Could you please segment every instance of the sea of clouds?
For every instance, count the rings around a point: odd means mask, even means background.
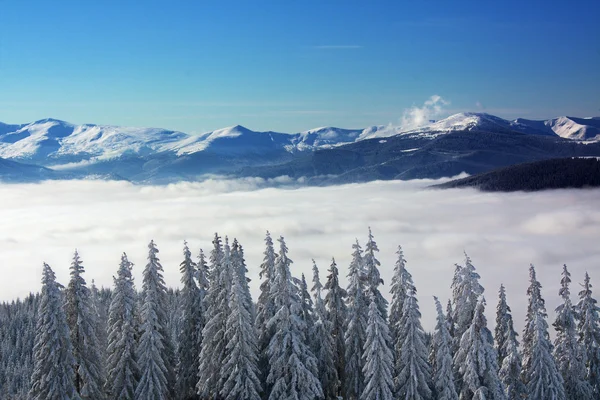
[[[201,183],[183,183],[164,186],[138,186],[123,182],[87,181],[52,181],[39,184],[0,185],[0,301],[6,301],[39,290],[42,265],[44,261],[53,267],[60,282],[66,284],[69,278],[69,267],[74,250],[78,250],[84,263],[88,284],[94,279],[97,286],[110,286],[123,251],[135,263],[134,274],[139,289],[147,254],[147,244],[152,238],[158,244],[168,286],[179,285],[183,241],[187,240],[195,255],[202,247],[208,254],[214,233],[238,239],[244,247],[254,298],[258,293],[258,272],[264,248],[263,240],[267,229],[276,238],[283,234],[289,248],[293,274],[312,280],[312,257],[317,261],[324,282],[332,256],[336,259],[344,283],[355,237],[364,245],[370,225],[380,250],[381,273],[385,283],[383,291],[387,296],[398,244],[402,246],[417,288],[425,329],[432,329],[434,324],[433,294],[445,301],[451,295],[450,285],[455,263],[463,263],[465,250],[477,268],[486,291],[488,319],[492,327],[499,284],[505,284],[518,329],[523,327],[529,264],[535,263],[551,318],[559,301],[558,290],[562,265],[567,262],[573,277],[572,290],[574,301],[584,274],[588,270],[600,299],[600,190],[564,190],[533,193],[481,193],[472,189],[440,190],[424,189],[434,181],[389,181],[326,187],[297,187],[296,182],[283,179],[278,181],[210,179]]]

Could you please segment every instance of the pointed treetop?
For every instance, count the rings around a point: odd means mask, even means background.
[[[313,286],[311,289],[312,292],[315,292],[315,296],[316,295],[320,297],[320,294],[323,288],[323,286],[320,281],[319,272],[319,270],[316,263],[314,259],[312,259],[313,265],[313,269],[312,267],[313,273]]]

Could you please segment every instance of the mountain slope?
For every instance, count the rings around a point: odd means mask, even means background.
[[[440,189],[473,187],[483,191],[501,191],[505,192],[516,191],[532,191],[552,189],[600,187],[600,159],[593,157],[591,158],[571,158],[553,159],[515,165],[468,177],[448,182],[431,187]]]
[[[320,128],[295,134],[272,132],[256,132],[239,125],[221,129],[199,135],[191,135],[181,132],[155,128],[140,128],[90,124],[76,125],[63,121],[52,119],[44,119],[29,124],[19,125],[0,124],[0,157],[43,164],[48,166],[85,161],[98,162],[132,155],[144,157],[167,152],[177,156],[183,156],[202,151],[211,151],[218,154],[240,154],[244,153],[263,154],[285,152],[310,151],[316,148],[330,147],[343,143],[354,142],[362,130],[351,130],[329,127]]]
[[[370,139],[330,149],[319,150],[302,156],[284,164],[265,167],[244,168],[240,173],[245,176],[259,176],[267,178],[286,175],[296,178],[308,177],[313,184],[326,184],[358,182],[380,179],[407,179],[438,178],[448,176],[455,176],[463,172],[474,174],[513,164],[559,157],[584,156],[600,156],[600,143],[584,144],[554,136],[534,135],[508,131],[495,132],[474,130],[453,131],[438,135],[410,134],[402,134],[384,139]]]
[[[60,174],[46,168],[40,166],[20,163],[10,160],[0,158],[0,182],[11,183],[40,182],[38,181],[49,179],[55,179],[60,178]]]
[[[385,179],[431,178],[456,175],[461,172],[476,173],[507,165],[556,157],[598,155],[600,119],[563,117],[545,121],[518,120],[510,121],[483,113],[461,113],[407,132],[396,126],[375,126],[364,129],[318,128],[294,134],[274,132],[257,132],[238,125],[197,135],[155,128],[136,128],[89,124],[77,125],[54,119],[46,119],[23,125],[0,124],[0,157],[24,163],[41,165],[60,171],[59,176],[84,177],[90,176],[117,177],[143,183],[168,183],[183,180],[197,180],[207,174],[217,174],[271,177],[286,175],[309,178],[315,183],[333,183]]]

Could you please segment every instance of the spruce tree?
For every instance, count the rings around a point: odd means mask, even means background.
[[[314,324],[314,314],[313,303],[312,298],[308,290],[308,286],[304,274],[301,274],[301,278],[299,282],[297,282],[300,295],[301,305],[301,316],[304,321],[305,325],[305,333],[306,339],[310,341],[310,333],[312,332]]]
[[[309,336],[312,340],[312,348],[318,364],[318,377],[320,381],[325,400],[333,400],[337,399],[339,392],[340,384],[335,363],[335,342],[332,333],[332,323],[326,317],[327,312],[321,294],[323,287],[320,281],[319,271],[317,266],[313,259],[313,287],[311,288],[314,298],[314,324]]]
[[[398,249],[396,253],[398,257],[396,262],[392,279],[390,292],[392,295],[392,299],[389,318],[390,334],[393,343],[395,343],[399,328],[398,324],[402,317],[403,304],[407,296],[407,280],[410,275],[406,269],[406,261],[401,246],[398,246]]]
[[[389,346],[391,340],[387,323],[383,318],[377,305],[377,301],[375,296],[372,292],[368,315],[368,324],[366,334],[366,339],[363,356],[364,360],[363,372],[365,379],[365,386],[360,398],[363,400],[394,400],[393,390],[393,378],[392,378],[394,366],[393,354]]]
[[[324,288],[327,292],[325,297],[326,319],[331,325],[331,333],[334,342],[333,353],[333,358],[339,381],[338,397],[341,397],[345,387],[345,336],[344,334],[346,325],[347,313],[346,301],[347,293],[339,284],[339,272],[334,258],[332,258],[326,283]]]
[[[279,237],[280,248],[274,270],[274,276],[271,287],[271,295],[274,299],[276,312],[267,325],[268,328],[273,328],[275,332],[271,340],[268,350],[270,370],[266,381],[271,387],[269,400],[293,399],[300,400],[313,400],[324,397],[320,382],[312,371],[317,370],[317,361],[307,344],[307,340],[304,335],[305,329],[304,322],[301,317],[301,310],[300,297],[290,272],[291,259],[287,256],[288,250],[283,237]]]
[[[366,279],[363,273],[362,259],[362,251],[358,241],[352,246],[354,250],[348,274],[349,281],[347,291],[347,320],[345,324],[345,398],[350,400],[359,399],[364,390],[364,380],[363,369],[364,361],[362,354],[366,340],[366,331],[368,320],[368,311],[369,303],[366,296],[367,290],[366,284]]]
[[[519,400],[525,397],[526,389],[521,379],[521,366],[522,360],[518,350],[517,334],[514,329],[513,321],[510,308],[507,303],[505,289],[501,284],[499,292],[499,299],[497,307],[495,334],[496,349],[498,356],[498,365],[500,368],[498,374],[501,381],[503,383],[507,400]]]
[[[243,276],[243,279],[239,282],[244,306],[252,318],[252,325],[254,328],[255,313],[255,309],[250,292],[249,283],[250,279],[246,277],[248,272],[244,256],[243,246],[242,246],[235,237],[231,249],[231,261],[233,270],[232,273],[232,279],[235,279],[237,270],[240,270],[237,276]]]
[[[76,389],[82,399],[90,399],[99,400],[105,397],[103,389],[104,383],[104,374],[97,333],[97,325],[96,314],[93,309],[91,292],[82,276],[85,270],[76,250],[69,270],[71,278],[66,290],[65,309],[67,321],[71,334],[71,340],[75,362],[74,370],[75,374],[74,381]]]
[[[566,397],[571,400],[582,400],[592,398],[592,389],[590,385],[586,380],[584,353],[578,340],[577,329],[573,306],[570,297],[570,291],[569,286],[571,282],[570,274],[565,264],[562,273],[561,286],[559,293],[563,302],[556,309],[556,318],[554,324],[557,334],[555,341],[554,354],[557,367],[563,378]]]
[[[480,277],[471,261],[470,257],[465,253],[465,266],[456,265],[455,273],[452,282],[454,313],[453,317],[454,325],[454,360],[459,349],[462,335],[470,328],[479,298],[483,293],[484,289],[479,282]],[[456,381],[456,387],[459,394],[462,392],[462,375],[459,371],[460,365],[455,363],[453,367]]]
[[[169,399],[173,398],[174,385],[173,372],[173,359],[174,353],[168,329],[167,291],[163,277],[163,268],[157,255],[159,252],[153,240],[149,244],[148,262],[143,272],[141,319],[141,334],[137,352],[140,371],[140,377],[135,395],[136,400],[150,400]]]
[[[427,400],[432,397],[431,384],[431,367],[428,362],[428,354],[425,333],[420,322],[421,316],[416,295],[416,289],[411,276],[407,275],[406,283],[408,290],[403,306],[402,318],[398,323],[399,328],[395,346],[396,357],[395,368],[395,381],[396,393],[398,398],[414,400]]]
[[[207,321],[202,333],[203,339],[199,362],[199,379],[197,385],[198,394],[202,397],[208,397],[217,398],[222,391],[224,382],[221,378],[220,370],[225,358],[227,345],[226,328],[227,319],[230,313],[229,304],[233,279],[233,268],[231,258],[231,253],[227,237],[225,241],[225,245],[221,247],[221,241],[219,236],[215,234],[211,256],[211,279],[209,290],[205,299],[206,307]]]
[[[197,398],[196,390],[197,376],[199,365],[199,359],[201,340],[201,330],[203,320],[201,294],[199,290],[195,278],[199,275],[195,264],[192,260],[192,256],[186,241],[184,244],[183,254],[184,258],[180,265],[181,279],[182,287],[180,291],[180,313],[181,317],[180,326],[180,330],[178,333],[178,350],[177,383],[176,391],[178,399],[184,400]]]
[[[108,356],[107,360],[108,370],[108,377],[105,388],[110,400],[134,400],[139,375],[136,352],[138,331],[139,329],[136,310],[136,294],[133,277],[131,272],[133,264],[128,260],[127,255],[123,253],[116,278],[114,278],[114,288],[109,310],[108,325]]]
[[[458,275],[454,277],[453,286],[454,310],[455,334],[455,340],[459,343],[464,332],[469,329],[480,297],[485,292],[479,281],[480,277],[475,268],[469,256],[465,252],[465,265],[462,267],[457,266],[456,272]]]
[[[508,331],[508,337],[504,342],[504,349],[503,347],[504,358],[498,374],[501,381],[504,387],[506,398],[508,400],[521,400],[527,397],[526,394],[526,388],[521,378],[522,370],[521,366],[522,362],[521,356],[518,350],[518,344],[515,331],[512,329]]]
[[[259,361],[259,366],[262,378],[265,381],[269,371],[268,357],[267,352],[270,341],[274,333],[272,329],[267,328],[268,321],[274,316],[275,310],[274,300],[271,296],[270,291],[271,286],[274,275],[274,268],[276,255],[270,233],[267,231],[265,239],[265,248],[263,261],[260,267],[259,278],[263,280],[260,285],[260,292],[257,303],[256,310],[256,318],[255,325],[258,337]],[[265,387],[265,392],[269,392],[268,387]]]
[[[508,340],[509,332],[508,334],[509,329],[512,329],[513,325],[511,310],[507,303],[505,288],[501,283],[499,291],[499,297],[496,315],[496,324],[494,333],[495,347],[498,354],[498,365],[502,365],[503,361],[506,356],[506,341]]]
[[[577,305],[577,310],[579,318],[578,330],[579,334],[579,341],[583,348],[583,357],[586,363],[586,378],[592,387],[594,398],[600,398],[600,309],[597,305],[596,299],[592,297],[592,286],[588,273],[586,272],[583,285],[583,289],[579,292],[579,301]]]
[[[204,300],[206,296],[209,286],[209,282],[208,278],[209,274],[209,270],[204,253],[202,249],[200,249],[198,257],[198,261],[196,264],[196,281],[198,289],[202,311],[201,313],[202,317],[201,326],[199,330],[201,332],[205,322],[205,311]],[[199,337],[201,343],[201,334]]]
[[[462,335],[458,352],[456,353],[454,362],[457,366],[463,382],[460,394],[460,400],[480,399],[495,400],[502,400],[506,398],[503,387],[498,375],[497,353],[493,346],[493,337],[487,326],[487,321],[484,314],[485,306],[485,300],[482,296],[476,305],[472,322],[468,330]]]
[[[203,340],[203,333],[207,318],[207,311],[206,296],[207,296],[210,284],[209,279],[209,269],[204,252],[200,249],[196,266],[196,281],[198,288],[200,306],[201,312],[200,311],[201,317],[199,325],[197,328],[197,334],[198,346],[201,352]],[[199,359],[198,362],[198,369],[195,370],[196,378],[198,378],[199,368]],[[195,356],[200,357],[200,352]]]
[[[107,356],[108,336],[107,338],[108,327],[107,323],[108,319],[108,311],[110,300],[107,302],[105,297],[103,296],[102,292],[106,293],[106,289],[99,290],[96,286],[94,280],[92,279],[90,288],[92,309],[95,316],[96,323],[95,328],[98,341],[99,352],[101,359],[101,365],[106,365],[107,361]]]
[[[448,329],[451,339],[450,346],[450,350],[453,357],[457,348],[455,338],[455,332],[454,311],[452,305],[452,300],[448,299],[446,310],[446,320]]]
[[[28,397],[33,400],[79,400],[80,397],[75,388],[74,381],[74,369],[75,361],[73,355],[69,329],[63,307],[63,298],[59,284],[55,281],[55,275],[50,266],[44,263],[41,294],[39,301],[39,307],[33,355],[34,368],[31,378],[31,387]]]
[[[246,276],[246,269],[243,259],[243,250],[235,239],[231,251],[232,265],[233,263],[231,294],[228,305],[229,313],[226,322],[225,335],[227,339],[226,348],[226,355],[220,368],[222,386],[220,394],[226,400],[235,400],[239,399],[250,400],[260,400],[261,384],[259,377],[258,360],[258,351],[256,333],[253,324],[252,311],[248,303],[249,297],[248,282]]]
[[[530,277],[530,285],[527,290],[528,304],[525,329],[523,336],[523,362],[522,377],[527,389],[528,399],[533,400],[566,400],[562,378],[556,366],[552,353],[552,347],[549,337],[545,303],[541,295],[541,285],[536,278],[535,268],[532,264],[529,271]]]
[[[458,400],[458,395],[455,388],[452,367],[452,362],[451,345],[452,339],[449,333],[448,325],[438,298],[434,296],[434,300],[437,314],[437,320],[433,337],[432,350],[433,357],[432,368],[433,385],[437,400]]]
[[[381,264],[377,258],[375,253],[379,251],[369,226],[368,240],[365,249],[363,260],[363,270],[367,280],[367,286],[370,293],[366,299],[370,298],[370,294],[374,294],[377,305],[383,318],[387,321],[388,316],[387,309],[388,303],[379,290],[380,285],[384,285],[384,282],[380,275],[379,268]]]

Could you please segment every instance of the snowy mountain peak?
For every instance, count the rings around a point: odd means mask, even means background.
[[[600,117],[585,118],[563,117],[542,121],[519,119],[510,121],[485,113],[466,112],[459,113],[410,131],[403,131],[400,126],[386,125],[373,126],[365,129],[347,129],[325,126],[293,134],[273,132],[257,132],[240,125],[236,125],[197,135],[191,135],[181,132],[155,128],[141,128],[88,124],[78,125],[52,118],[46,118],[27,124],[0,124],[0,157],[48,166],[113,159],[123,156],[147,156],[159,153],[168,153],[176,157],[204,151],[233,156],[248,154],[255,156],[278,155],[322,148],[328,148],[372,138],[382,138],[397,135],[416,135],[423,138],[432,138],[455,131],[465,131],[518,132],[528,134],[556,136],[581,141],[600,141]]]
[[[564,138],[586,141],[596,141],[600,140],[600,118],[580,118],[564,116],[546,121],[545,124],[549,127],[558,135]]]
[[[462,130],[485,129],[507,129],[510,125],[509,121],[503,119],[486,113],[465,112],[452,115],[444,119],[437,121],[415,130],[413,131],[451,131]]]
[[[312,129],[295,134],[292,142],[297,148],[298,150],[302,150],[317,147],[330,147],[346,143],[350,143],[356,141],[359,137],[362,131],[359,129],[345,129],[333,127],[320,127]]]

